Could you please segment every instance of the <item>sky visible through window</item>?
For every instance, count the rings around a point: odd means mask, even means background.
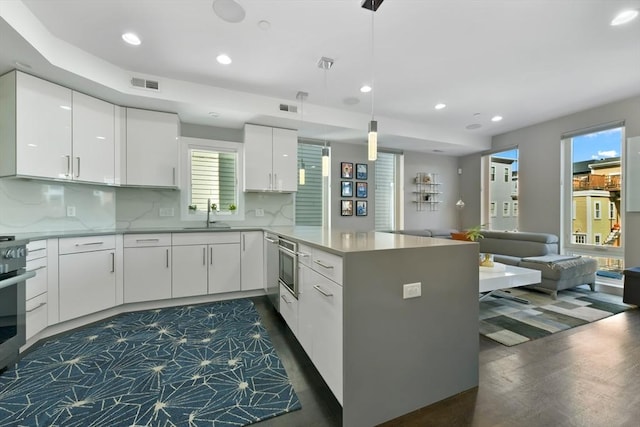
[[[578,162],[588,160],[597,160],[620,156],[621,142],[621,134],[622,128],[615,128],[594,133],[578,136],[573,138],[573,162]]]

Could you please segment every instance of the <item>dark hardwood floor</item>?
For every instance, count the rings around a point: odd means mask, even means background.
[[[635,309],[586,325],[513,347],[507,347],[480,336],[480,386],[476,388],[385,423],[384,427],[442,426],[559,427],[631,427],[640,425],[640,310]],[[261,427],[283,427],[296,426],[328,427],[341,426],[341,408],[291,333],[265,297],[253,299],[302,404],[303,409],[256,424]]]

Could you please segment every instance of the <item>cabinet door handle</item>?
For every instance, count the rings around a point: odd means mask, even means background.
[[[80,175],[80,157],[78,157],[80,156],[76,157],[77,162],[76,177],[79,177]]]
[[[136,239],[136,243],[153,242],[159,242],[159,239],[157,238],[153,238],[151,239]]]
[[[76,243],[75,245],[76,247],[85,246],[101,245],[105,242],[101,241],[99,241],[97,242],[80,243]]]
[[[269,189],[272,189],[272,175],[273,174],[269,173]]]
[[[46,305],[46,302],[42,302],[35,307],[29,310],[26,310],[26,313],[29,313],[34,311]]]
[[[326,264],[319,260],[314,260],[314,264],[315,263],[319,265],[324,268],[331,269],[335,268],[334,267],[334,266]]]
[[[31,249],[29,250],[28,248],[28,253],[30,254],[40,251],[46,250],[46,248],[39,248],[37,249]]]
[[[303,252],[296,252],[296,255],[300,257],[305,258],[310,256],[310,254]]]
[[[33,271],[33,272],[43,269],[47,267],[45,264],[44,266],[40,266],[36,268],[29,270],[27,271]]]
[[[246,237],[243,233],[242,238],[242,251],[244,252],[246,251],[246,247],[245,238]]]
[[[66,155],[67,163],[67,171],[65,175],[66,176],[68,177],[71,176],[71,157],[70,155]]]
[[[329,297],[333,296],[333,293],[328,292],[324,290],[319,286],[321,285],[314,285],[313,287],[319,292],[323,295]]]
[[[203,247],[203,256],[202,261],[203,265],[206,265],[206,247]]]
[[[277,241],[267,237],[264,237],[264,241],[265,240],[269,242],[275,244],[279,242]]]
[[[213,248],[209,248],[210,254],[210,265],[213,265]]]
[[[169,268],[169,249],[166,249],[166,268]]]
[[[277,174],[274,173],[274,179],[273,186],[273,190],[277,190],[278,188]]]
[[[172,179],[173,185],[176,185],[176,169],[174,166],[172,169]]]
[[[293,303],[287,299],[285,295],[281,295],[281,299],[285,301],[285,303],[289,304]]]
[[[115,253],[113,252],[110,253],[111,257],[111,273],[114,273],[115,271]]]

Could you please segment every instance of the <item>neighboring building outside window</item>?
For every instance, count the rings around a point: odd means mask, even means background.
[[[601,235],[600,233],[596,233],[594,236],[594,244],[597,245],[601,245]]]
[[[510,168],[504,168],[504,182],[507,183],[509,182],[510,174]]]
[[[512,204],[512,214],[514,217],[518,216],[518,202],[516,201],[515,200]]]
[[[579,244],[586,244],[586,234],[574,234],[574,243]]]
[[[495,181],[496,170],[495,166],[491,166],[490,179],[492,182]]]
[[[492,217],[496,217],[497,213],[497,207],[496,202],[492,201],[491,203],[490,201],[490,216]]]
[[[611,202],[609,202],[609,214],[608,219],[616,219],[615,210],[615,203]]]
[[[601,202],[599,201],[595,201],[594,204],[594,219],[601,219],[602,217],[601,206]]]
[[[509,217],[510,215],[510,203],[508,202],[503,202],[503,217]]]
[[[485,155],[482,158],[482,170],[483,176],[481,222],[490,230],[518,230],[518,217],[514,210],[514,202],[518,202],[518,148],[508,150]],[[496,180],[496,174],[501,175]]]

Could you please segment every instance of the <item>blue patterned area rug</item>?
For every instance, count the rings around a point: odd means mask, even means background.
[[[24,357],[14,369],[7,370],[0,377],[0,426],[57,426],[74,427],[103,426],[243,426],[301,408],[300,403],[256,310],[249,299],[239,299],[194,306],[176,307],[124,314],[103,322],[72,331],[49,341]]]
[[[508,289],[509,294],[531,301],[529,305],[506,299],[489,297],[480,302],[480,334],[507,346],[511,346],[553,334],[565,330],[599,320],[636,307],[622,303],[622,297],[592,291],[579,287],[568,290],[560,291],[556,300],[547,294],[522,288]]]

